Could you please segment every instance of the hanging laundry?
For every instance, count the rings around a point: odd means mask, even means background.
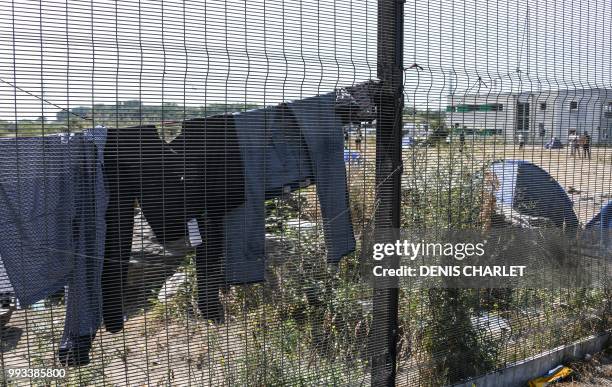
[[[222,115],[199,119],[184,121],[182,133],[171,144],[172,148],[184,158],[186,165],[185,173],[186,199],[187,206],[198,210],[194,217],[204,231],[204,243],[196,248],[196,269],[198,289],[198,308],[203,315],[218,322],[223,320],[224,315],[218,292],[225,284],[225,267],[224,254],[225,246],[231,242],[224,239],[223,228],[225,216],[232,210],[243,204],[245,199],[245,180],[243,163],[241,155],[233,115]]]
[[[110,130],[105,153],[106,174],[110,199],[107,214],[108,226],[103,278],[103,313],[106,330],[116,332],[123,328],[123,294],[126,282],[134,222],[134,199],[138,202],[157,239],[163,244],[181,239],[196,240],[196,270],[198,281],[198,307],[205,318],[222,322],[223,312],[218,289],[228,284],[237,284],[263,281],[265,268],[265,200],[281,196],[312,184],[316,184],[322,215],[329,262],[334,263],[356,248],[348,204],[342,125],[358,115],[354,106],[343,101],[338,110],[337,93],[328,94],[270,108],[184,121],[181,135],[168,144],[159,137],[154,126],[136,127]],[[194,229],[204,235],[194,236]]]
[[[336,113],[336,93],[334,92],[271,108],[254,110],[235,115],[236,129],[245,168],[245,204],[229,213],[225,223],[226,257],[226,278],[229,283],[263,282],[265,267],[265,200],[315,183],[320,204],[329,263],[339,262],[340,258],[354,250],[355,242],[348,204],[348,196],[344,158],[344,142],[341,118]]]
[[[116,332],[122,329],[124,312],[122,302],[131,250],[134,215],[134,200],[137,200],[158,241],[163,244],[182,239],[194,238],[193,227],[204,231],[200,238],[205,242],[196,249],[196,255],[200,310],[207,319],[219,320],[223,315],[219,298],[219,288],[224,283],[223,270],[223,219],[227,211],[240,205],[244,200],[244,181],[242,161],[240,155],[232,116],[214,116],[209,118],[184,121],[182,133],[169,144],[160,138],[154,125],[110,130],[105,154],[110,201],[107,214],[108,224],[105,261],[103,278],[104,320],[107,331]]]
[[[64,365],[88,364],[91,343],[100,323],[101,296],[100,285],[104,247],[106,198],[101,157],[106,135],[106,127],[96,127],[83,133],[7,139],[0,139],[0,253],[8,278],[21,307],[26,307],[66,287],[66,312],[64,332],[60,343],[59,358]]]
[[[123,327],[123,311],[124,293],[131,250],[134,222],[134,200],[139,199],[148,203],[146,197],[159,195],[155,204],[163,208],[169,208],[174,203],[164,203],[163,189],[165,180],[171,183],[173,179],[180,185],[180,170],[173,170],[173,153],[169,147],[165,147],[163,140],[158,136],[155,125],[109,129],[104,155],[105,171],[109,200],[106,217],[107,221],[107,229],[102,280],[103,308],[103,319],[107,332],[119,332]],[[156,230],[160,235],[163,230]],[[175,208],[173,212],[181,209]]]

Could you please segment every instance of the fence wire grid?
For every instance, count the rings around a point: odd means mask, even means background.
[[[608,334],[611,327],[609,279],[612,237],[612,4],[597,0],[520,2],[347,0],[209,1],[13,0],[0,3],[0,363],[3,385],[134,386],[149,385],[240,386],[439,386],[456,384],[509,367],[522,360],[592,336]],[[603,261],[604,285],[577,288],[561,282],[554,288],[375,288],[363,275],[366,234],[380,228],[435,231],[549,230],[571,241],[575,235],[588,235],[589,257]]]

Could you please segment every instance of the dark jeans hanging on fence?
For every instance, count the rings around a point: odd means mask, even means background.
[[[159,137],[154,126],[137,127],[110,130],[105,154],[107,179],[110,199],[107,215],[108,226],[103,283],[104,322],[108,331],[117,332],[123,328],[123,297],[131,248],[133,228],[134,202],[137,199],[145,216],[161,244],[187,237],[186,222],[195,217],[204,233],[205,243],[196,249],[196,261],[199,295],[198,303],[200,310],[205,317],[217,320],[223,317],[218,292],[224,282],[223,265],[224,243],[222,229],[223,218],[226,212],[242,203],[244,199],[244,180],[242,162],[237,146],[232,116],[215,116],[209,118],[186,121],[181,135],[168,144]]]
[[[201,312],[210,319],[219,320],[223,318],[223,313],[219,299],[219,290],[225,283],[225,266],[224,253],[226,245],[223,230],[225,214],[243,204],[245,197],[245,176],[233,116],[224,115],[186,121],[183,125],[183,131],[170,145],[184,158],[186,167],[184,172],[186,189],[185,203],[190,211],[196,208],[197,214],[204,213],[204,219],[200,223],[200,230],[204,230],[204,243],[196,248],[196,270],[198,282],[198,306]]]
[[[157,134],[154,125],[121,129],[109,129],[105,151],[105,174],[109,199],[107,210],[107,233],[102,281],[103,307],[103,319],[107,330],[115,333],[123,328],[123,298],[131,249],[134,221],[134,205],[136,198],[141,199],[141,192],[148,189],[153,190],[163,187],[160,178],[165,147]],[[153,184],[149,185],[154,180]]]

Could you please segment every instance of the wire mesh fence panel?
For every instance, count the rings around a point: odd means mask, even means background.
[[[75,385],[340,385],[369,383],[367,340],[371,323],[371,289],[359,279],[355,250],[359,236],[372,220],[375,186],[374,83],[376,76],[377,2],[261,1],[255,2],[145,1],[15,1],[1,4],[1,151],[3,308],[1,364],[6,383]]]
[[[601,1],[495,3],[491,2],[353,0],[207,1],[14,0],[0,4],[0,363],[3,385],[238,385],[261,386],[449,385],[503,369],[530,357],[610,330],[609,274],[612,182],[611,4]],[[397,246],[404,242],[502,240],[505,244],[502,257],[541,276],[519,286],[473,282],[460,285],[440,273],[415,282],[391,274],[380,283],[376,272],[399,273],[407,254],[393,253],[380,262],[370,241],[390,229]],[[561,280],[562,271],[546,271],[559,261],[564,270],[587,275],[577,283]],[[422,262],[424,251],[408,260]]]
[[[405,18],[405,93],[402,194],[402,228],[438,230],[473,230],[480,234],[512,232],[517,229],[553,234],[570,245],[596,229],[599,237],[585,242],[600,259],[610,257],[608,221],[602,219],[609,216],[611,181],[610,105],[612,96],[610,72],[610,5],[601,1],[561,2],[554,1],[509,3],[464,1],[406,2]],[[602,286],[576,287],[551,275],[551,287],[533,285],[510,288],[401,288],[399,306],[400,335],[397,385],[434,385],[451,384],[511,366],[517,362],[610,330],[609,278]],[[553,243],[546,249],[560,262],[570,250]],[[524,251],[515,243],[512,259],[519,263]],[[609,261],[593,271],[609,277]],[[582,263],[589,255],[582,251],[571,259]],[[542,255],[541,270],[547,269]]]

